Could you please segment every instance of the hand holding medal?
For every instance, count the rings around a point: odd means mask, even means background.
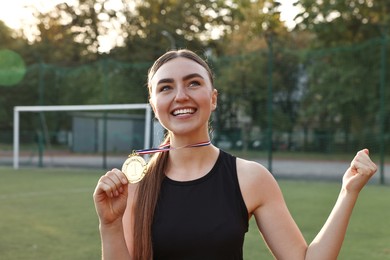
[[[169,143],[163,145],[158,148],[147,149],[143,150],[137,150],[130,154],[122,166],[122,171],[126,176],[129,182],[133,184],[137,183],[143,179],[146,174],[147,170],[147,164],[143,158],[139,155],[161,152],[164,152],[177,149],[186,148],[206,146],[211,144],[211,140],[206,142],[203,142],[191,145],[189,145],[177,148],[170,147]]]

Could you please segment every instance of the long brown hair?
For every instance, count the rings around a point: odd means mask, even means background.
[[[164,179],[168,161],[169,152],[163,152],[154,154],[148,164],[147,172],[144,178],[138,185],[134,210],[134,227],[133,242],[134,244],[133,259],[138,260],[149,260],[153,259],[152,232],[152,226],[155,209],[159,195],[162,182]],[[213,74],[207,63],[195,53],[189,50],[183,49],[184,50],[170,51],[158,58],[149,70],[148,75],[148,81],[149,97],[151,94],[151,81],[154,75],[160,67],[170,60],[180,57],[183,57],[195,61],[206,69],[209,75],[213,87]],[[163,143],[169,142],[169,133],[168,133]]]

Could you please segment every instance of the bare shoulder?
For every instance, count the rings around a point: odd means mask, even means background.
[[[244,183],[249,182],[248,184],[258,185],[262,185],[265,184],[270,181],[274,181],[274,179],[271,173],[262,165],[261,164],[254,161],[246,160],[241,158],[237,158],[237,170],[239,181]]]
[[[279,188],[277,183],[275,179],[271,173],[261,164],[254,161],[246,160],[241,158],[237,158],[237,173],[240,187],[242,195],[248,210],[248,213],[251,214],[266,201],[268,197],[276,192],[279,192]]]

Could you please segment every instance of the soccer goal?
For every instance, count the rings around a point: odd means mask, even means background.
[[[20,150],[21,144],[21,132],[20,128],[24,121],[21,118],[21,114],[32,113],[39,113],[43,119],[45,118],[44,114],[50,112],[55,112],[55,117],[58,117],[64,113],[71,114],[71,119],[69,124],[71,129],[66,134],[71,136],[72,150],[85,154],[89,148],[88,141],[92,136],[96,135],[95,139],[90,142],[98,153],[103,154],[103,168],[106,164],[106,159],[107,143],[117,150],[126,145],[126,150],[130,150],[129,141],[137,142],[138,148],[150,148],[153,138],[153,130],[156,126],[152,119],[152,111],[150,105],[146,104],[121,104],[99,105],[74,105],[52,106],[18,106],[14,107],[13,137],[13,168],[18,170],[21,160]],[[107,132],[115,130],[115,134],[118,135],[118,131],[123,131],[122,136],[132,136],[132,140],[123,139],[119,140],[110,137]],[[123,113],[130,110],[138,110],[138,113],[130,115]],[[41,129],[48,128],[45,120],[41,120]],[[46,147],[50,142],[50,137],[43,138]],[[68,160],[75,160],[83,156],[71,156]],[[141,112],[145,109],[145,113]]]

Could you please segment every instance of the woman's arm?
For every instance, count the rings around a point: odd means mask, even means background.
[[[331,213],[322,229],[309,246],[307,252],[306,259],[336,259],[341,249],[351,215],[359,194],[361,190],[369,180],[373,176],[377,169],[376,165],[370,160],[368,150],[364,149],[365,150],[359,151],[351,163],[349,168],[344,175],[342,188],[335,205]]]
[[[241,190],[249,215],[254,215],[258,227],[266,244],[276,259],[286,259],[290,260],[299,259],[304,259],[307,247],[307,244],[298,227],[292,217],[287,207],[280,189],[276,181],[266,168],[257,163],[238,159],[237,166],[239,181]]]
[[[117,260],[126,259],[126,260],[130,259],[130,254],[125,239],[123,222],[122,219],[128,203],[129,192],[131,190],[127,179],[123,173],[117,169],[113,169],[100,178],[97,185],[93,196],[96,210],[99,220],[99,225],[102,247],[102,259],[108,260],[113,259]]]
[[[249,213],[254,215],[258,226],[266,243],[275,257],[279,259],[336,259],[342,244],[350,217],[357,198],[358,194],[376,170],[376,165],[369,159],[367,150],[363,150],[358,153],[352,162],[350,167],[345,174],[343,180],[343,186],[335,206],[323,228],[311,244],[308,246],[295,222],[289,212],[279,187],[272,175],[263,167],[255,163],[242,160],[238,160],[237,165],[241,190]]]
[[[105,260],[115,259],[116,260],[127,260],[131,259],[126,243],[123,229],[122,220],[108,225],[104,225],[100,224],[100,232],[102,248],[102,259]]]

